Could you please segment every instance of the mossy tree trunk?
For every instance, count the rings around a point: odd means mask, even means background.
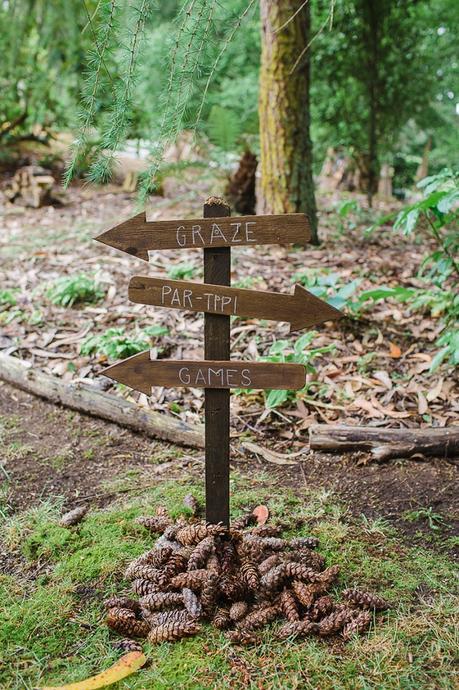
[[[298,12],[304,0],[261,0],[262,48],[260,82],[259,115],[260,119],[261,177],[259,192],[258,213],[275,214],[304,211],[309,217],[313,235],[313,241],[317,243],[317,221],[312,169],[312,146],[310,136],[309,90],[310,80],[309,50],[304,51],[310,39],[310,12],[308,3]],[[294,67],[303,50],[304,54],[298,64]]]

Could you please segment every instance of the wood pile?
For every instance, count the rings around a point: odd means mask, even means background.
[[[5,197],[12,203],[34,208],[39,208],[44,205],[57,200],[52,193],[55,182],[54,177],[42,167],[34,165],[29,165],[18,169],[11,181],[4,191]]]
[[[260,644],[259,630],[275,620],[281,621],[274,634],[282,640],[316,635],[321,638],[339,634],[345,640],[368,629],[376,612],[389,608],[389,604],[379,596],[356,589],[345,589],[338,601],[330,591],[339,579],[339,565],[326,565],[324,557],[317,552],[318,540],[314,537],[282,538],[282,526],[262,524],[253,525],[256,519],[253,512],[234,521],[230,529],[194,518],[173,522],[165,510],[159,509],[156,515],[140,518],[136,521],[158,538],[154,547],[133,561],[125,572],[126,579],[131,581],[135,596],[115,596],[106,601],[108,626],[128,639],[116,643],[117,647],[127,651],[138,648],[132,638],[146,638],[152,643],[176,640],[199,633],[202,622],[211,622],[218,630],[225,630],[228,640],[234,644]]]

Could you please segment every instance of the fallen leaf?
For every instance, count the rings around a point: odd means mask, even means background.
[[[268,462],[279,465],[294,465],[298,462],[292,459],[305,453],[301,451],[289,454],[283,454],[272,451],[262,447],[257,444],[250,442],[242,442],[242,447],[246,450],[262,457]]]
[[[442,391],[443,385],[443,378],[440,378],[436,385],[427,393],[426,397],[427,401],[431,402],[433,401],[440,396]]]
[[[147,660],[146,656],[141,652],[134,651],[122,656],[117,662],[108,669],[94,676],[82,681],[61,686],[43,686],[40,690],[95,690],[106,687],[132,674],[144,665]]]
[[[418,413],[421,415],[425,414],[428,410],[428,404],[424,395],[421,391],[417,391],[418,403]]]
[[[399,346],[391,342],[389,343],[390,347],[390,351],[389,354],[391,358],[399,359],[402,355],[402,352]]]
[[[252,514],[256,517],[257,521],[257,524],[262,525],[264,525],[267,521],[269,517],[269,511],[266,505],[259,505],[254,509]]]

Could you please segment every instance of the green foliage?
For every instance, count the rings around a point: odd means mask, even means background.
[[[355,293],[362,280],[356,279],[345,285],[340,285],[340,275],[327,270],[317,269],[309,269],[294,274],[291,282],[298,282],[308,289],[311,293],[327,302],[338,309],[342,309],[343,307],[350,306],[349,298]]]
[[[171,265],[167,272],[168,276],[172,279],[177,280],[191,279],[195,276],[196,268],[193,264],[187,263],[182,263],[175,265]]]
[[[211,141],[218,147],[225,151],[234,151],[236,147],[236,143],[241,133],[241,125],[235,112],[215,104],[211,109],[207,123],[207,130]]]
[[[91,303],[101,300],[104,296],[104,291],[94,279],[84,274],[79,274],[72,277],[63,277],[56,280],[46,291],[47,296],[53,304],[65,307],[71,307],[76,304]]]
[[[267,356],[263,357],[262,361],[281,363],[291,362],[304,365],[305,369],[308,373],[315,374],[316,370],[314,363],[316,359],[326,353],[334,352],[334,345],[329,345],[317,348],[311,348],[309,347],[317,334],[315,331],[311,331],[301,336],[293,343],[288,340],[279,340],[273,343],[269,351]],[[265,403],[267,408],[274,408],[285,404],[287,401],[295,398],[297,392],[285,390],[270,390],[265,392]]]
[[[440,348],[432,361],[430,371],[434,371],[445,361],[449,361],[453,366],[459,364],[459,264],[457,258],[459,254],[459,173],[446,169],[436,175],[427,177],[417,184],[422,193],[422,198],[404,208],[399,212],[380,219],[369,231],[394,219],[393,229],[407,235],[411,235],[418,229],[423,228],[431,234],[437,245],[435,251],[425,256],[417,276],[433,286],[424,288],[382,287],[362,293],[359,297],[360,303],[370,300],[376,301],[381,298],[392,297],[400,301],[407,302],[411,310],[429,311],[433,317],[441,317],[443,324],[443,329],[435,344]],[[444,287],[449,282],[450,286]]]
[[[16,290],[12,290],[2,289],[0,292],[0,306],[7,308],[17,305],[17,301],[15,295]]]
[[[110,328],[102,334],[99,334],[87,337],[81,344],[80,351],[82,355],[101,354],[105,355],[110,360],[123,359],[146,350],[150,345],[150,341],[140,332],[133,335],[126,334],[123,328]]]

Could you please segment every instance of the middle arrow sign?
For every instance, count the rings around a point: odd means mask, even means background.
[[[136,276],[131,279],[129,286],[129,299],[135,303],[216,314],[233,315],[289,322],[291,331],[307,328],[329,320],[340,318],[344,315],[338,310],[309,292],[299,285],[295,285],[293,295],[236,288],[218,285]]]

